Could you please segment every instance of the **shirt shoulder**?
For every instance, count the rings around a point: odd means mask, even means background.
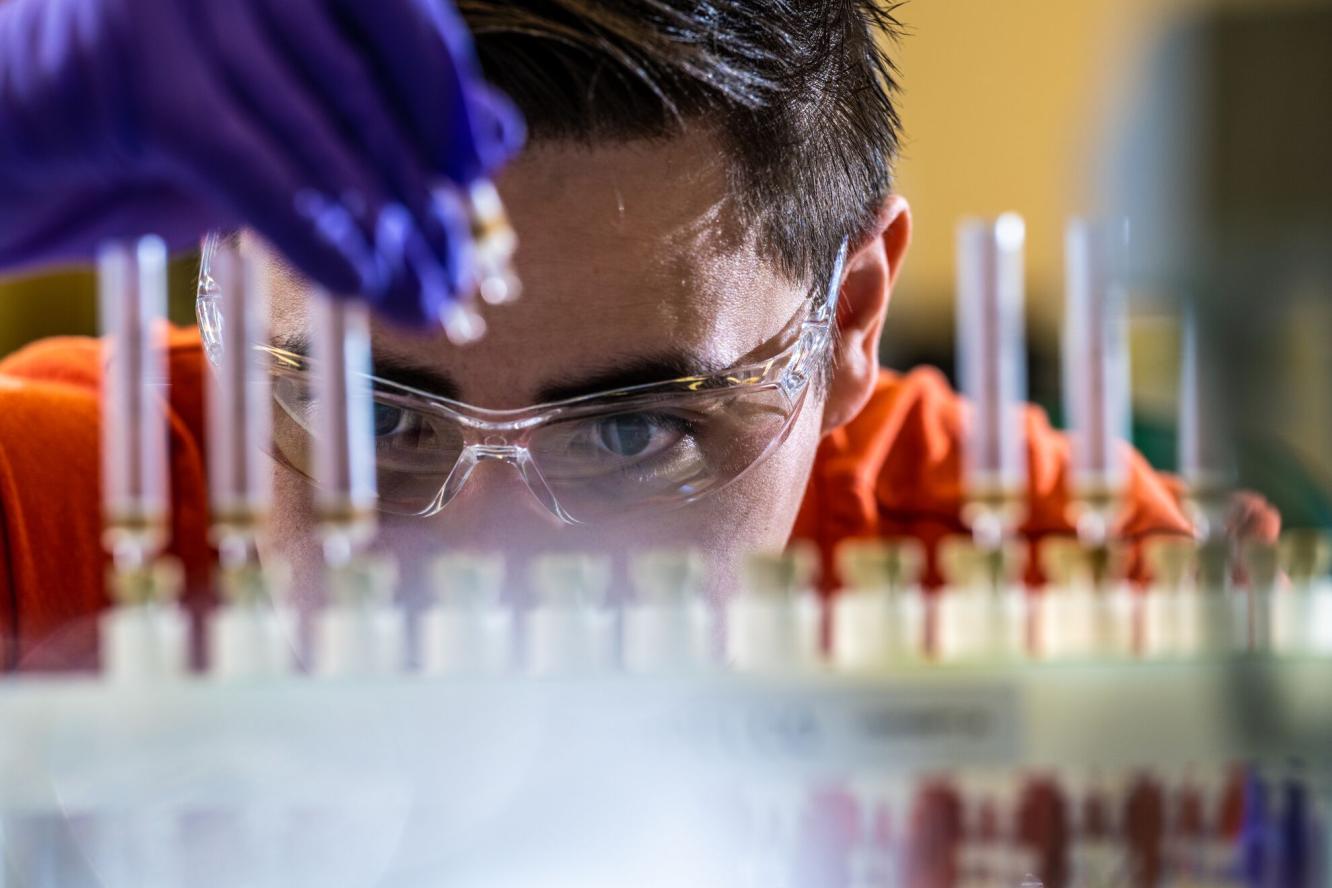
[[[0,669],[86,668],[95,656],[95,616],[105,603],[100,500],[100,404],[101,349],[98,340],[85,337],[58,337],[34,342],[0,361]],[[172,498],[172,553],[184,561],[190,595],[200,595],[207,589],[206,494],[203,465],[203,350],[197,332],[173,328],[168,336],[170,449]]]
[[[100,506],[98,492],[98,410],[95,392],[63,383],[22,380],[0,373],[0,604],[0,672],[38,661],[65,659],[55,651],[67,645],[86,651],[93,635],[91,617],[102,602],[101,578],[105,567],[100,545]]]
[[[901,374],[883,369],[867,407],[849,424],[828,434],[820,447],[795,531],[797,537],[815,541],[828,554],[843,538],[915,536],[931,547],[945,536],[962,532],[964,432],[968,407],[937,368],[923,367]],[[1025,413],[1028,456],[1028,514],[1021,531],[1032,540],[1053,533],[1072,533],[1066,486],[1071,456],[1067,436],[1052,427],[1044,411],[1032,405]],[[1190,525],[1179,502],[1176,485],[1135,452],[1130,455],[1126,500],[1117,530],[1132,540],[1155,534],[1189,533]]]

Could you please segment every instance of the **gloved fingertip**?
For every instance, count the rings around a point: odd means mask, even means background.
[[[375,247],[378,252],[389,257],[392,262],[400,262],[405,254],[407,241],[414,227],[410,213],[402,204],[390,203],[380,209],[374,220]]]
[[[521,150],[527,139],[527,127],[522,114],[508,96],[490,86],[481,84],[470,89],[468,97],[478,154],[488,170],[492,171],[505,163]]]
[[[419,220],[401,205],[388,205],[381,210],[376,221],[376,252],[392,269],[392,283],[379,309],[383,315],[405,326],[420,328],[437,324],[448,305],[456,302],[459,292],[457,263],[450,258],[458,243],[466,243],[466,229],[459,230],[448,218],[448,212],[435,210],[431,201],[430,216]]]
[[[470,224],[466,207],[456,191],[447,186],[439,186],[432,191],[430,206],[431,219],[440,231],[438,250],[448,281],[450,292],[455,296],[468,293],[474,288],[475,274],[475,251],[471,236]]]
[[[375,293],[382,289],[384,282],[383,270],[349,211],[338,203],[313,190],[298,192],[294,199],[294,209],[310,224],[313,243],[309,237],[289,231],[264,232],[304,272],[334,293],[343,294]]]
[[[342,204],[354,218],[361,219],[366,218],[369,212],[369,207],[365,195],[353,188],[342,192],[339,198]]]

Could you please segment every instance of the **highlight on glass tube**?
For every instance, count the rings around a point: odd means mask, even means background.
[[[1103,545],[1108,540],[1110,528],[1122,498],[1127,469],[1125,448],[1130,432],[1130,382],[1126,292],[1116,278],[1117,259],[1127,239],[1127,228],[1074,218],[1067,227],[1065,243],[1066,297],[1062,347],[1064,406],[1072,439],[1071,495],[1076,507],[1079,536],[1089,545]]]
[[[263,455],[271,440],[271,382],[265,359],[256,347],[266,343],[269,314],[268,290],[262,264],[242,254],[235,244],[220,244],[214,260],[214,273],[218,284],[220,349],[208,389],[209,481],[215,540],[223,565],[234,566],[256,560],[255,541],[271,503],[271,475]]]
[[[371,374],[370,312],[363,303],[339,299],[317,290],[310,300],[315,401],[312,420],[317,506],[326,560],[331,564],[345,564],[374,533],[377,494]]]
[[[1026,483],[1026,452],[1024,418],[1027,390],[1024,321],[1024,268],[1025,224],[1017,214],[1007,213],[994,220],[967,220],[958,230],[957,365],[960,387],[971,408],[965,440],[964,474],[967,503],[965,515],[978,545],[988,550],[997,549],[1015,527]]]
[[[103,355],[102,428],[102,489],[105,529],[104,542],[118,570],[143,568],[159,554],[167,542],[169,508],[167,465],[168,437],[165,407],[168,380],[163,339],[166,334],[167,250],[163,240],[149,235],[132,244],[120,242],[106,244],[98,254],[98,296]]]

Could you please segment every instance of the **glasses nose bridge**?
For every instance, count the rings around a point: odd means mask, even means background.
[[[492,431],[479,440],[466,445],[438,500],[440,506],[445,505],[455,497],[467,483],[476,467],[485,462],[497,462],[507,465],[518,474],[531,494],[555,517],[568,524],[577,523],[565,511],[554,495],[533,460],[524,436],[512,436]],[[517,437],[521,443],[510,443],[511,437]]]
[[[504,462],[517,468],[522,466],[530,457],[528,449],[524,444],[510,443],[507,436],[496,433],[489,433],[479,442],[467,445],[466,450],[471,459],[477,463],[492,461]]]

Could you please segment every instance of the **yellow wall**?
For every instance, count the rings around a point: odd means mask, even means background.
[[[1130,79],[1135,48],[1189,0],[914,0],[900,14],[910,33],[898,51],[905,89],[902,106],[908,138],[899,170],[899,189],[915,208],[916,236],[893,311],[893,323],[925,337],[947,336],[954,277],[954,229],[960,217],[1017,211],[1027,219],[1030,309],[1035,325],[1052,334],[1062,290],[1062,229],[1069,215],[1093,211],[1089,175],[1104,116]]]
[[[0,355],[6,354],[31,339],[67,333],[90,333],[96,326],[96,311],[92,293],[93,282],[87,274],[68,271],[29,278],[21,282],[11,279],[8,284],[0,283]]]
[[[896,51],[904,84],[903,109],[908,138],[899,171],[899,190],[913,202],[917,236],[893,311],[889,332],[946,341],[952,295],[954,226],[961,216],[1015,210],[1028,218],[1031,313],[1038,330],[1052,334],[1061,290],[1061,231],[1067,215],[1088,210],[1086,174],[1100,123],[1116,91],[1130,83],[1135,51],[1175,13],[1219,0],[910,0],[899,13],[910,33]],[[90,279],[65,274],[22,285],[0,286],[0,355],[30,338],[62,331],[91,332],[94,317]],[[178,316],[189,308],[188,273],[178,271]],[[1231,0],[1270,4],[1278,0]]]
[[[950,335],[938,327],[949,325],[954,272],[954,230],[959,217],[1017,211],[1027,219],[1030,310],[1037,330],[1053,335],[1062,296],[1062,229],[1069,215],[1094,211],[1090,178],[1108,115],[1134,86],[1139,58],[1156,35],[1176,17],[1205,7],[1292,5],[1309,0],[909,0],[898,14],[910,33],[896,51],[905,90],[901,101],[908,141],[898,171],[899,191],[913,203],[917,234],[893,310],[893,324],[911,328],[911,335]]]
[[[94,277],[85,270],[63,269],[56,272],[0,280],[0,357],[35,339],[56,335],[96,335],[97,323]],[[170,292],[169,316],[177,325],[194,323],[193,304],[198,259],[194,253],[188,252],[177,257],[170,268],[169,288]]]

